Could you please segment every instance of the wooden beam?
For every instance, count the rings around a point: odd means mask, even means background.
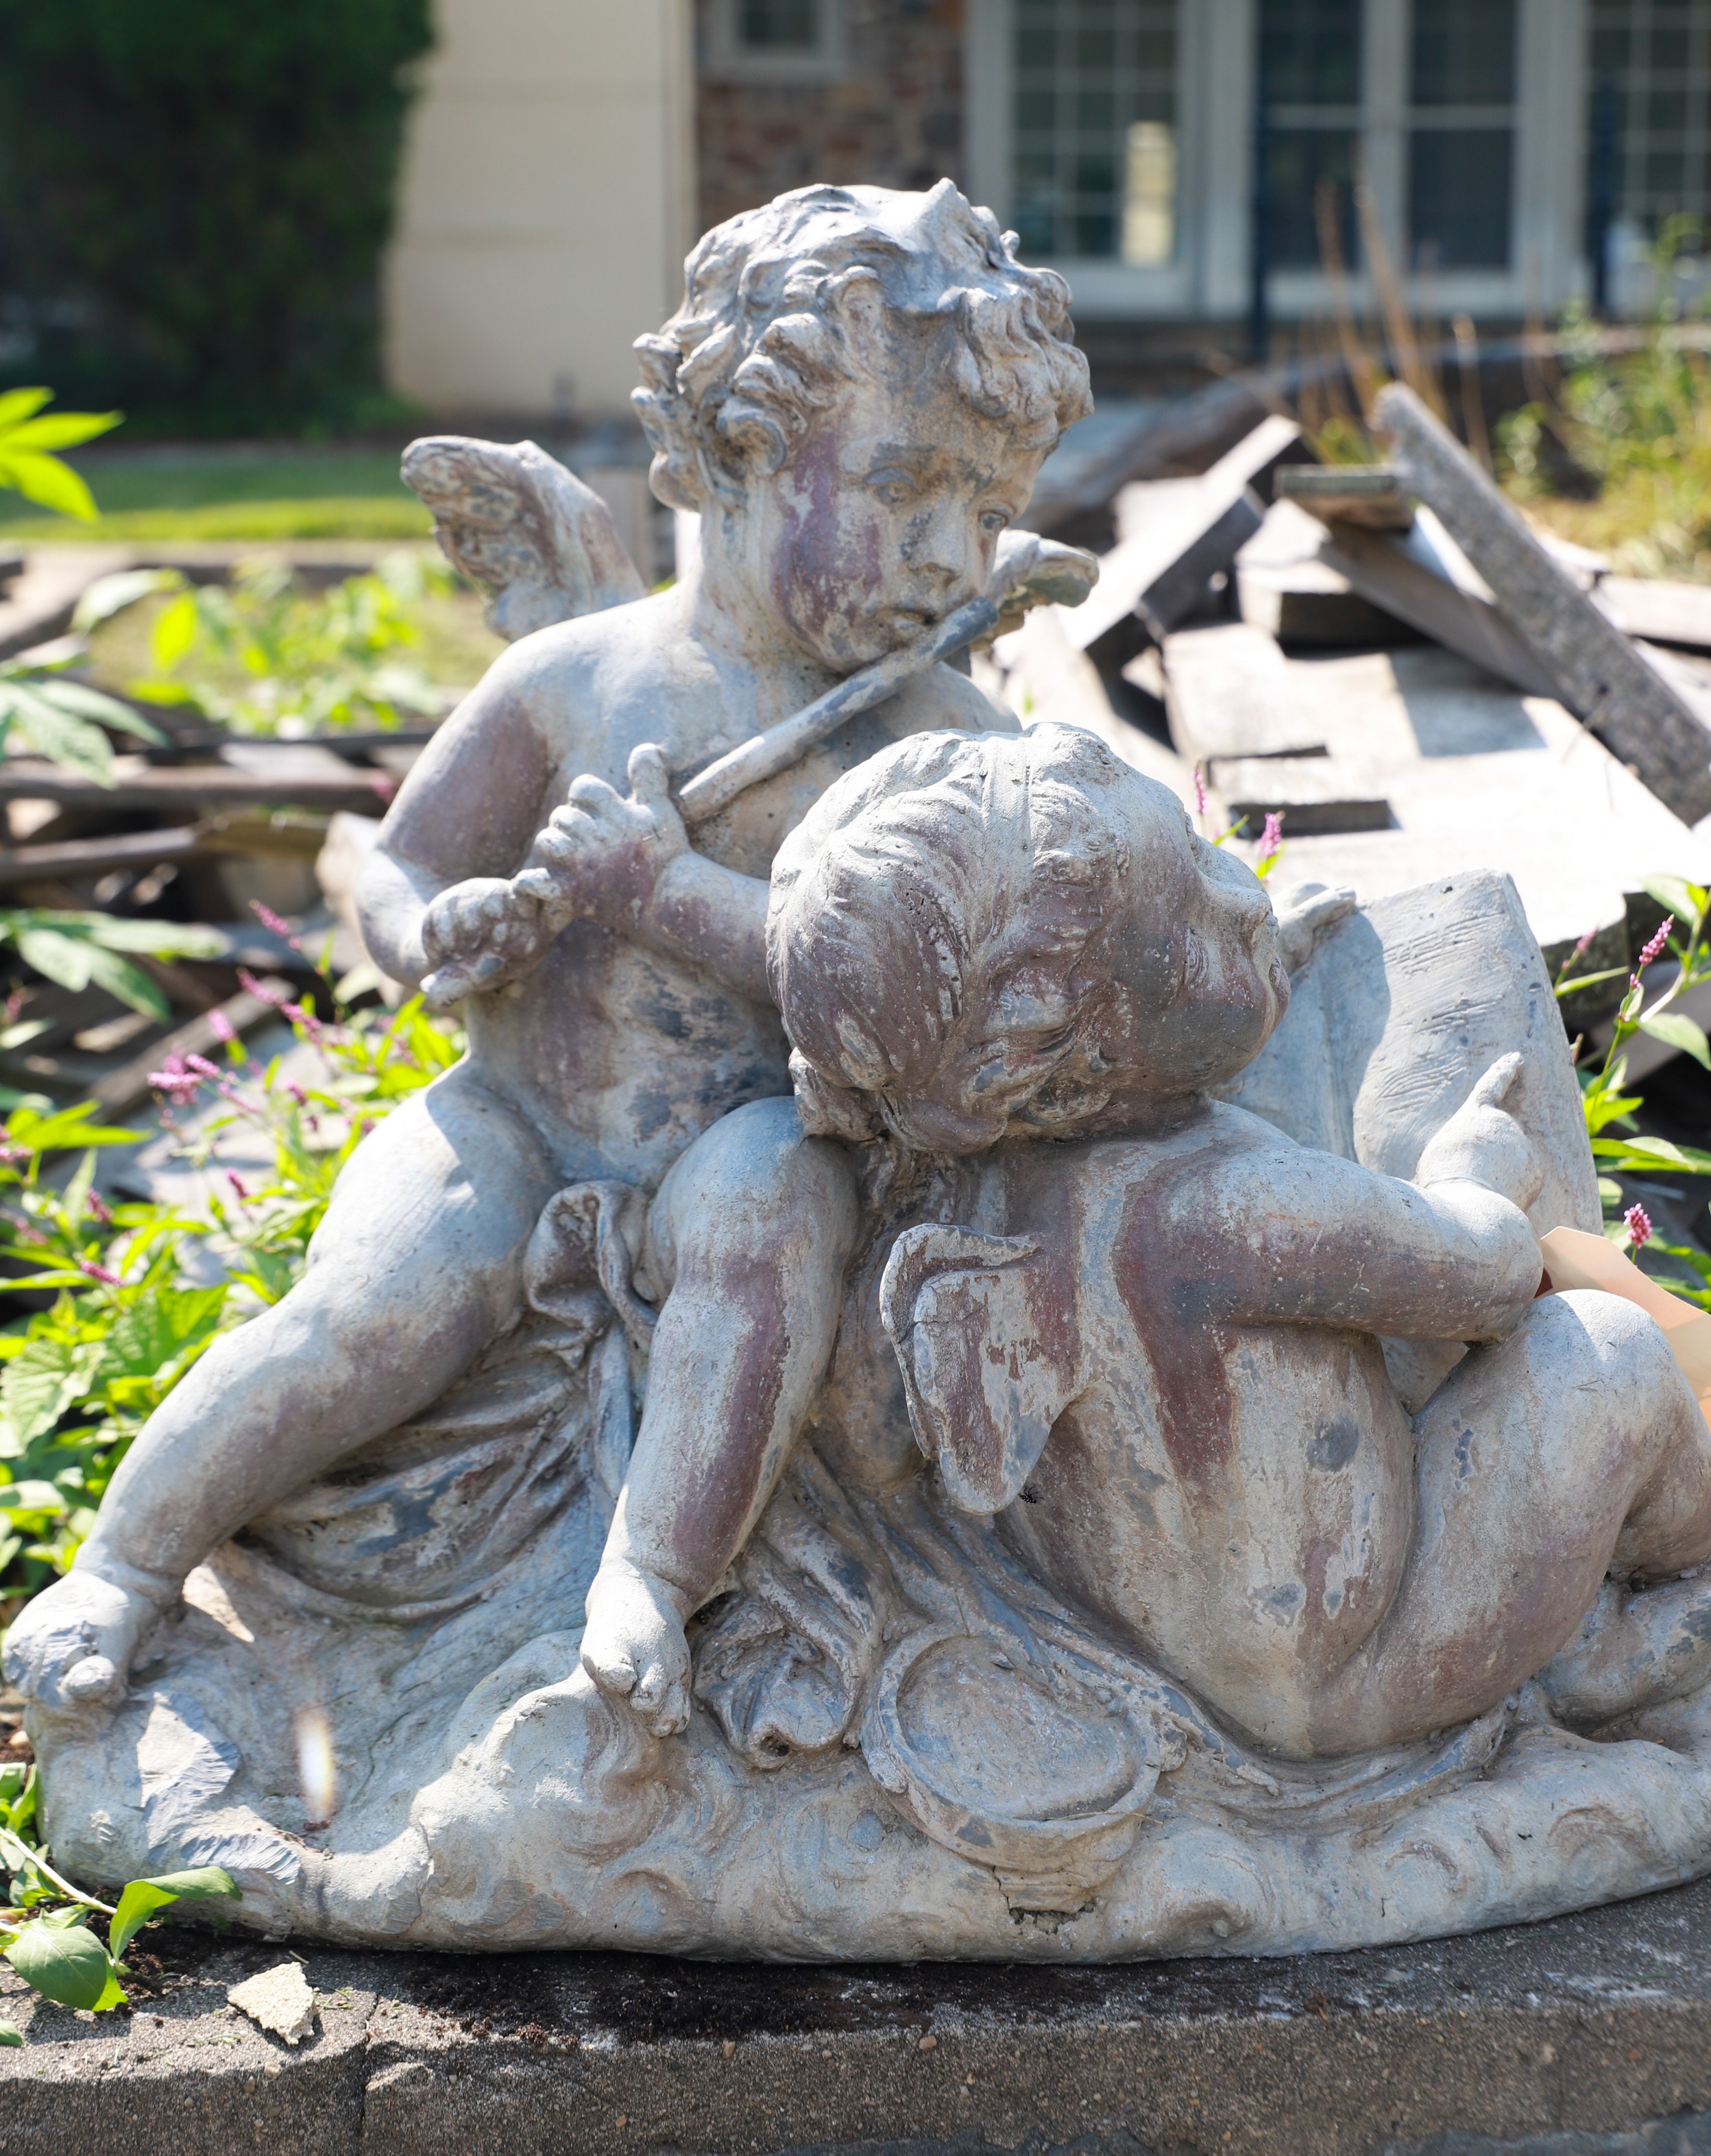
[[[1544,667],[1562,701],[1683,823],[1693,824],[1711,812],[1711,735],[1680,697],[1551,557],[1488,476],[1405,384],[1391,383],[1375,399],[1376,418],[1393,441],[1393,459],[1410,490],[1432,508],[1487,583],[1507,619]]]

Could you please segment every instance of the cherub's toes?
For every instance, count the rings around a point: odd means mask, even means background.
[[[604,1691],[620,1696],[630,1695],[637,1686],[638,1673],[634,1659],[624,1650],[603,1651],[597,1643],[592,1646],[585,1642],[581,1653],[582,1666],[589,1676]]]
[[[633,1695],[632,1704],[638,1712],[646,1716],[650,1733],[662,1738],[681,1734],[690,1719],[690,1706],[686,1686],[680,1678],[669,1675],[660,1664],[651,1664]]]

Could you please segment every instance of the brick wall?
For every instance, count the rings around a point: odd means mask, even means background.
[[[959,181],[962,159],[962,0],[844,0],[848,64],[838,80],[822,84],[759,85],[701,79],[696,97],[700,230],[791,188],[819,182],[926,187],[947,175]],[[704,52],[710,0],[696,0]]]

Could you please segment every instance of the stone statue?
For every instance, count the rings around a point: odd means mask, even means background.
[[[1088,401],[1061,286],[945,184],[926,196],[814,187],[719,228],[691,256],[685,306],[642,350],[656,492],[702,515],[700,577],[640,599],[588,501],[536,452],[419,444],[418,481],[518,635],[400,790],[362,899],[370,945],[388,970],[467,1010],[470,1053],[352,1157],[299,1287],[205,1356],[139,1435],[76,1566],[13,1625],[7,1669],[27,1693],[56,1856],[93,1882],[218,1861],[243,1884],[240,1922],[330,1940],[481,1948],[613,1945],[732,1955],[1076,1958],[1345,1946],[1551,1913],[1711,1868],[1711,1432],[1668,1334],[1626,1293],[1553,1290],[1600,1210],[1574,1077],[1540,957],[1504,880],[1463,876],[1374,906],[1309,886],[1282,903],[1095,737],[1046,724],[1021,733],[937,655],[1078,572],[1011,533],[1044,454]]]

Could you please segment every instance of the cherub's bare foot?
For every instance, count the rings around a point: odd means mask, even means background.
[[[624,1560],[604,1561],[586,1598],[587,1627],[581,1646],[582,1666],[605,1692],[624,1698],[655,1736],[681,1733],[690,1719],[690,1656],[684,1626],[683,1596],[666,1584]]]
[[[38,1595],[15,1620],[5,1639],[4,1673],[26,1697],[57,1711],[117,1705],[125,1697],[129,1670],[140,1646],[177,1594],[169,1583],[138,1574],[122,1580],[81,1563]]]

